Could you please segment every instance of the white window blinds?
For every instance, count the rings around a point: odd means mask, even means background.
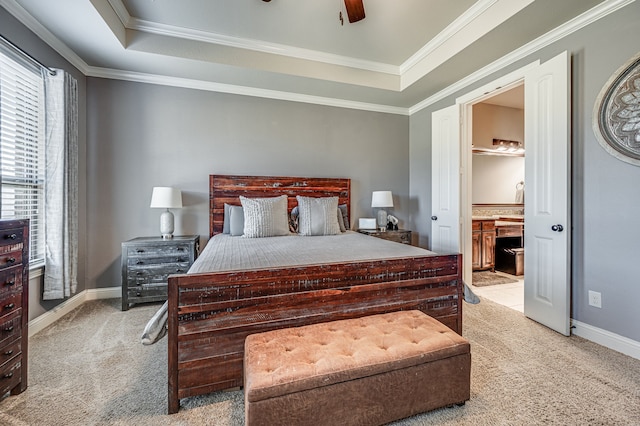
[[[39,70],[15,60],[0,49],[0,126],[1,218],[30,218],[30,261],[33,263],[44,260],[44,192],[45,160],[44,155],[45,125],[43,80]]]

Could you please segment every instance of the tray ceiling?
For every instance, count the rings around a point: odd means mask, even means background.
[[[96,0],[84,1],[0,0],[0,4],[34,31],[87,75],[166,83],[172,79],[177,85],[295,100],[299,98],[349,102],[403,109],[410,108],[445,88],[595,7],[621,1],[585,0],[401,0],[364,0],[366,19],[352,24],[347,21],[343,0],[216,0]],[[343,25],[339,19],[340,11],[345,16]]]

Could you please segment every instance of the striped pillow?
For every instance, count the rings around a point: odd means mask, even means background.
[[[243,208],[244,216],[244,237],[253,238],[289,235],[289,230],[287,212],[287,205],[288,199],[286,194],[278,197],[264,198],[247,198],[240,195],[240,200]]]
[[[298,233],[305,236],[318,235],[335,235],[341,233],[337,215],[338,209],[338,197],[324,197],[320,198],[297,196],[299,212],[298,225]]]

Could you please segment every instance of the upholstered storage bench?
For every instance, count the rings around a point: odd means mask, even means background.
[[[420,311],[399,311],[389,313],[276,330],[250,335],[245,339],[244,367],[245,419],[247,425],[378,425],[441,407],[464,403],[470,396],[470,347],[468,341],[444,325]]]

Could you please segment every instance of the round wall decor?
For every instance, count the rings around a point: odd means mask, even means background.
[[[599,94],[594,108],[593,121],[594,132],[601,146],[613,156],[628,163],[640,166],[640,52],[620,68],[606,83]]]

